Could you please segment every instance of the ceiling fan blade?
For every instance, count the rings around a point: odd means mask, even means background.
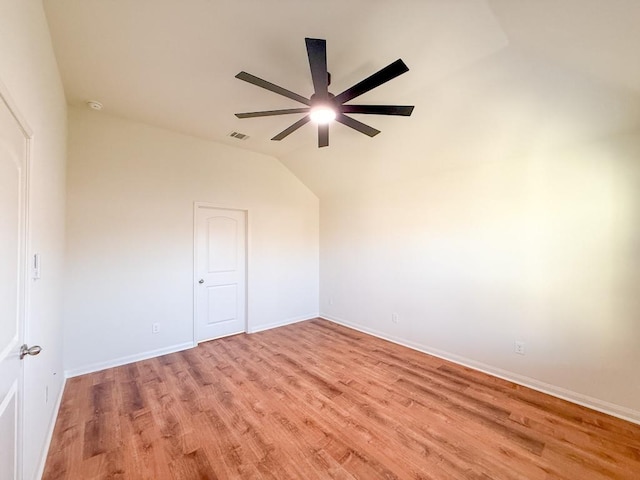
[[[271,140],[277,141],[281,140],[310,121],[309,115],[307,115],[296,122],[272,138]]]
[[[342,113],[361,114],[393,115],[410,116],[415,106],[378,105],[342,105],[340,109]]]
[[[318,124],[318,147],[320,148],[325,147],[329,145],[329,124]]]
[[[353,86],[343,92],[335,97],[335,101],[339,104],[344,103],[365,93],[381,85],[406,72],[409,70],[402,60],[399,59],[392,63]]]
[[[321,98],[327,98],[328,94],[328,85],[329,79],[327,69],[326,44],[326,40],[322,39],[305,38],[310,67],[314,88],[315,95]]]
[[[260,87],[278,94],[307,105],[310,105],[310,100],[302,96],[276,85],[253,75],[243,71],[236,75],[237,78]]]
[[[356,120],[341,113],[338,113],[335,120],[358,131],[368,136],[372,137],[380,133],[380,131],[363,123]]]
[[[241,118],[249,118],[270,116],[283,115],[287,114],[308,113],[310,108],[306,107],[307,108],[286,109],[265,111],[252,112],[242,113],[235,113],[236,117]]]

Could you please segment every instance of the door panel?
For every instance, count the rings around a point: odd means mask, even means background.
[[[244,332],[246,328],[246,212],[238,210],[220,209],[203,206],[196,206],[196,250],[195,254],[196,264],[195,304],[196,318],[196,338],[198,342]]]
[[[208,287],[208,302],[209,312],[207,321],[209,325],[222,322],[235,321],[238,317],[238,285],[233,284],[231,285],[224,285]]]
[[[24,327],[25,245],[27,138],[0,95],[0,480],[12,480],[21,478],[21,443],[20,418],[22,403],[23,369],[19,354]]]
[[[229,271],[233,271],[237,269],[238,244],[238,224],[237,220],[227,217],[212,217],[207,219],[208,225],[207,245],[206,254],[208,258],[208,269],[209,273],[217,273]]]
[[[0,148],[5,147],[1,153],[2,157],[0,161],[0,209],[0,253],[0,332],[4,332],[0,338],[0,355],[7,352],[11,345],[17,341],[18,329],[18,283],[16,279],[19,267],[20,234],[19,209],[19,202],[20,170],[15,158],[15,152],[6,150],[7,144],[0,146]]]
[[[3,402],[0,406],[0,480],[14,480],[17,476],[17,455],[18,451],[16,443],[18,436],[18,411],[17,382],[15,382],[6,394]]]

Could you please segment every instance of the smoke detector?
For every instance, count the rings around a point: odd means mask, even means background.
[[[88,107],[94,110],[98,111],[103,109],[103,104],[97,101],[87,101],[86,103]]]

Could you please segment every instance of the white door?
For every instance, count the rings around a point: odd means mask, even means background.
[[[196,224],[195,281],[196,340],[200,342],[243,332],[246,328],[246,212],[239,210],[221,209],[197,205],[195,217]]]
[[[0,480],[21,479],[21,417],[23,374],[22,363],[20,356],[24,327],[25,249],[27,138],[20,126],[5,103],[0,91]]]

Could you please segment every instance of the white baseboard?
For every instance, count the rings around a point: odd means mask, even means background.
[[[254,327],[248,329],[247,333],[255,333],[271,329],[296,323],[303,321],[310,320],[314,318],[318,318],[319,314],[317,312],[291,318],[280,321]]]
[[[186,342],[186,343],[175,345],[141,353],[102,362],[95,363],[65,371],[65,377],[70,378],[111,368],[135,362],[192,348],[197,346],[197,342]],[[281,321],[263,325],[259,325],[253,328],[248,328],[247,333],[255,333],[319,317],[318,312],[312,313],[296,317],[289,318]]]
[[[611,415],[636,424],[640,424],[640,411],[621,406],[540,381],[532,378],[495,367],[447,352],[394,336],[329,315],[320,313],[320,317],[352,329],[431,355],[518,384],[606,414]]]
[[[45,440],[44,447],[42,450],[38,469],[34,478],[34,480],[38,480],[42,478],[44,471],[49,450],[58,416],[64,392],[67,378],[65,377],[56,400],[56,404],[55,404]]]
[[[99,362],[81,367],[65,371],[65,377],[69,378],[99,371],[127,364],[160,356],[192,348],[197,345],[192,342],[184,343],[149,351],[144,352],[119,358],[102,362]]]

